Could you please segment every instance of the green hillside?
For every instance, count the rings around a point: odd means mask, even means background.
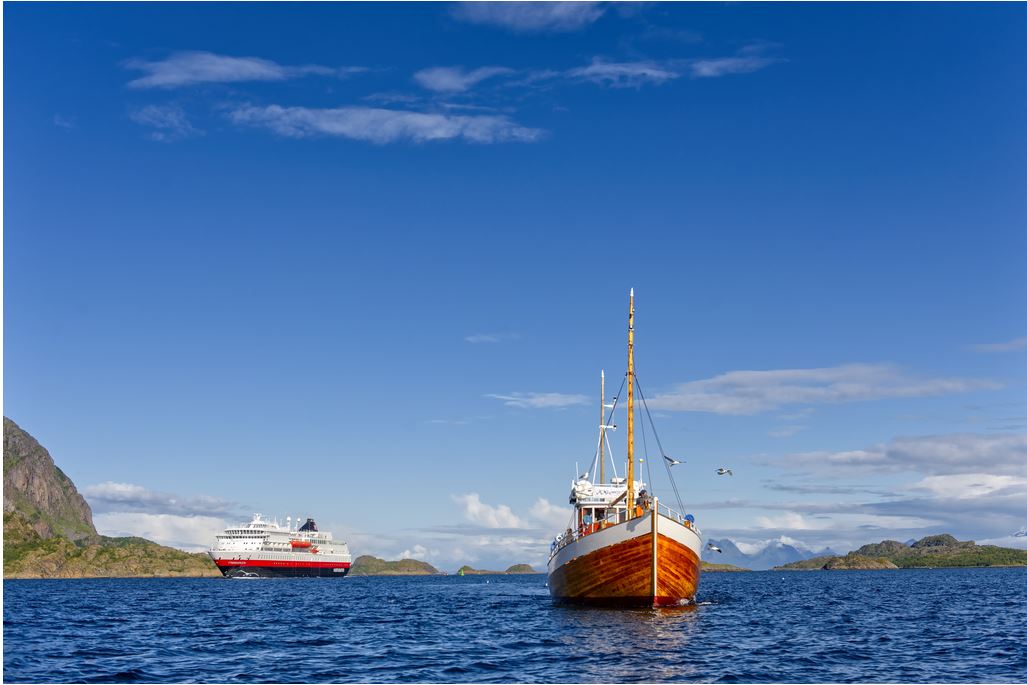
[[[772,570],[830,570],[896,568],[982,567],[997,566],[1027,566],[1027,551],[988,545],[978,545],[973,541],[960,541],[948,534],[926,536],[910,545],[892,540],[865,545],[843,556],[817,557],[780,566]]]
[[[364,555],[356,558],[350,569],[350,575],[357,576],[394,576],[425,575],[442,575],[442,572],[425,562],[412,559],[405,559],[394,561],[388,561],[369,555]]]
[[[701,561],[701,572],[747,572],[751,570],[746,568],[739,567],[731,564],[724,564]]]
[[[114,538],[98,535],[93,525],[91,510],[70,479],[57,467],[49,453],[30,435],[4,416],[4,578],[144,577],[163,576],[221,576],[220,572],[205,554],[189,553],[163,546],[141,538]]]
[[[515,564],[506,569],[505,574],[534,574],[541,573],[540,571],[536,571],[530,564]]]
[[[114,538],[102,536],[74,541],[58,536],[43,538],[33,529],[27,520],[13,513],[4,514],[4,578],[148,577],[204,576],[215,577],[221,575],[206,554],[185,552],[162,546],[141,538]]]

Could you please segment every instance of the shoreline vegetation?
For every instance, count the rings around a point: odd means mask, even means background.
[[[220,573],[206,554],[185,552],[138,537],[111,537],[99,535],[93,526],[91,509],[72,482],[55,464],[48,451],[10,419],[3,417],[4,483],[4,578],[221,577]]]
[[[925,537],[910,544],[889,540],[865,545],[845,555],[815,557],[775,567],[771,571],[838,570],[892,570],[908,568],[1000,567],[1027,566],[1027,551],[990,545],[978,545],[973,541],[960,541],[948,533]]]
[[[725,564],[702,561],[701,564],[701,572],[751,572],[751,569],[741,567],[730,564]]]

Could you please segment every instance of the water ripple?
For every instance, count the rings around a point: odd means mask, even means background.
[[[113,579],[4,582],[4,680],[23,682],[589,682],[986,682],[1027,680],[1027,569],[949,569],[883,572],[706,574],[695,605],[676,609],[618,610],[553,605],[544,586],[544,576],[476,578],[459,577],[308,579],[238,582],[217,579]]]

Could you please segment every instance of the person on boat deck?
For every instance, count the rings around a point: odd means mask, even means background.
[[[638,499],[640,504],[643,509],[648,509],[651,503],[651,499],[646,489],[642,489],[639,493]]]

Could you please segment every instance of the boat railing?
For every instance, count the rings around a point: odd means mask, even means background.
[[[567,545],[582,538],[616,524],[622,523],[627,520],[627,513],[625,509],[618,509],[599,520],[588,524],[584,524],[576,529],[568,528],[565,532],[554,539],[551,545],[551,556]],[[695,523],[684,515],[669,506],[657,501],[658,510],[660,514],[679,523],[701,537],[701,531]],[[639,507],[643,512],[650,511],[651,504]]]
[[[696,533],[700,538],[702,534],[700,530],[691,519],[661,502],[658,502],[658,508],[660,513],[668,518],[677,522]]]

